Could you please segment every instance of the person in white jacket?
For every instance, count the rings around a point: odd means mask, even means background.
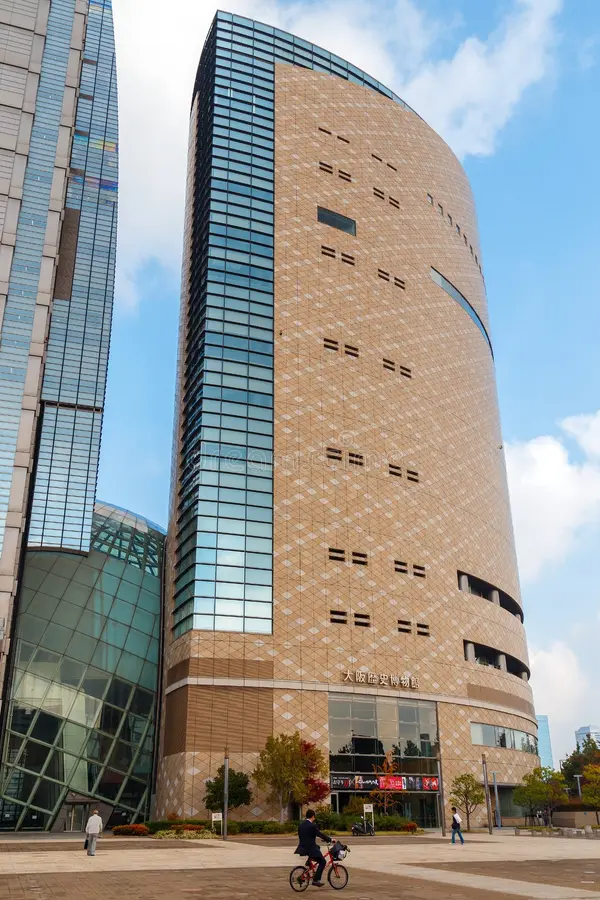
[[[92,815],[88,820],[85,831],[88,845],[87,848],[87,856],[95,856],[96,846],[99,834],[103,831],[103,823],[101,818],[99,815],[98,810],[94,810]]]

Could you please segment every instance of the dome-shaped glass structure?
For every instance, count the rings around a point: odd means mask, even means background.
[[[105,821],[136,821],[147,813],[150,789],[158,665],[162,566],[165,535],[160,527],[128,511],[97,502],[93,518],[91,551],[86,555],[40,550],[26,552],[13,652],[12,681],[5,717],[0,788],[0,830],[79,830],[91,804],[99,808]]]

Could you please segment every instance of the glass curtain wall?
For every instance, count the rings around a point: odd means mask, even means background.
[[[190,232],[187,312],[182,339],[186,351],[180,376],[182,411],[176,539],[177,552],[173,628],[175,638],[192,629],[270,633],[272,628],[272,543],[273,357],[274,105],[274,63],[283,62],[332,74],[382,93],[405,107],[403,101],[383,85],[344,60],[298,37],[249,19],[218,11],[204,47],[197,77],[192,121],[196,121],[194,186],[187,202],[193,206]]]
[[[131,821],[145,818],[149,802],[158,666],[162,563],[164,535],[159,527],[118,508],[97,504],[92,523],[92,549],[87,557],[61,552],[28,551],[26,558],[20,607],[17,621],[15,658],[0,776],[0,830],[51,829],[69,794],[109,803]]]

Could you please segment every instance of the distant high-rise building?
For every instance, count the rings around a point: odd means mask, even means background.
[[[579,728],[575,733],[576,743],[581,747],[587,737],[591,737],[600,748],[600,726],[594,725],[587,725]]]
[[[538,726],[538,749],[541,765],[545,767],[554,768],[548,717],[545,715],[536,715]]]
[[[319,746],[329,760],[332,803],[342,809],[353,791],[367,793],[380,785],[373,771],[387,752],[395,757],[404,798],[398,807],[425,826],[437,822],[438,748],[448,785],[463,771],[479,771],[482,749],[505,792],[537,764],[537,736],[500,428],[486,294],[473,195],[462,166],[442,139],[392,91],[351,63],[290,33],[229,13],[217,12],[202,52],[191,107],[174,472],[165,591],[164,709],[155,813],[203,814],[206,779],[215,776],[228,746],[233,767],[251,773],[269,736],[294,732]],[[279,814],[257,790],[249,818]]]
[[[0,683],[3,683],[25,548],[87,552],[90,546],[111,325],[117,228],[117,92],[111,0],[4,0],[0,5],[0,288],[0,621]]]

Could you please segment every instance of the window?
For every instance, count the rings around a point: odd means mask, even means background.
[[[335,249],[324,245],[321,245],[321,251],[322,255],[324,255],[330,258],[335,258]]]
[[[368,614],[354,613],[354,622],[355,626],[362,627],[370,627],[371,624],[370,619],[370,615]]]
[[[386,271],[381,269],[378,269],[378,277],[384,280],[389,282],[390,280],[390,276],[389,272]]]
[[[318,129],[320,131],[329,135],[333,134],[332,133],[331,131],[323,127],[319,126]]]
[[[406,477],[407,475],[407,480],[411,482],[418,483],[419,481],[419,474],[417,471],[413,470],[408,470],[407,468]]]
[[[339,178],[347,182],[351,182],[352,180],[351,174],[343,170],[339,169],[338,172]]]
[[[428,192],[426,195],[427,202],[433,206],[434,200],[433,202],[433,197]]]
[[[373,188],[373,192],[375,197],[379,199],[385,199],[385,195],[383,191],[377,188]]]
[[[344,354],[357,358],[359,355],[359,351],[357,347],[352,345],[344,344]]]
[[[330,447],[326,447],[326,458],[337,461],[342,461],[342,451],[339,449]]]
[[[350,464],[361,466],[364,466],[364,455],[357,453],[349,452],[349,460]]]
[[[441,216],[445,215],[444,214],[443,206],[442,205],[438,203],[438,211]]]
[[[403,633],[412,633],[412,628],[411,621],[407,620],[399,619],[398,622],[398,632]]]
[[[404,280],[394,276],[394,285],[404,290],[405,290],[406,285]]]
[[[416,622],[416,627],[417,635],[424,636],[430,636],[430,627],[428,624]]]
[[[410,378],[412,378],[412,369],[401,365],[400,368],[400,374],[405,377]]]
[[[391,204],[394,208],[399,209],[400,207],[399,201],[391,196],[390,195],[388,199],[390,206]]]
[[[333,624],[340,624],[347,625],[347,612],[339,610],[330,610],[330,622]]]
[[[335,340],[327,338],[324,338],[324,348],[327,349],[337,351],[339,350],[339,342]]]
[[[396,370],[396,366],[394,361],[384,358],[383,361],[383,367],[391,371],[395,371]]]
[[[396,172],[397,172],[397,168],[393,165],[388,162],[387,164],[386,162],[387,167]]]
[[[380,162],[383,162],[382,158],[378,156],[377,155],[372,153],[373,154],[371,154],[373,158]]]
[[[538,755],[538,744],[537,737],[531,734],[501,726],[478,723],[471,723],[471,736],[472,744],[501,748],[513,749]]]
[[[367,566],[368,564],[367,554],[363,552],[352,551],[352,563],[359,565]]]
[[[351,235],[356,236],[356,221],[339,213],[330,210],[322,207],[318,207],[318,221],[323,224],[336,228]]]
[[[329,547],[328,554],[330,560],[336,561],[345,562],[345,551],[342,549]]]
[[[407,574],[408,572],[408,564],[404,561],[394,560],[394,567],[395,571],[400,573]]]
[[[341,258],[342,262],[353,266],[355,265],[355,257],[352,255],[342,252],[341,254]]]
[[[389,474],[398,477],[402,476],[402,467],[396,464],[389,463],[388,466]]]
[[[417,564],[413,564],[413,575],[416,577],[425,578],[426,574],[425,567]]]
[[[448,221],[450,226],[452,226],[453,222],[452,217],[450,214],[447,214]]]
[[[478,314],[461,292],[439,272],[431,266],[430,273],[433,281],[445,290],[448,295],[452,298],[465,310],[484,336],[493,355],[491,343],[488,333]]]
[[[329,174],[333,174],[333,166],[330,164],[320,161],[319,164],[319,169]]]

